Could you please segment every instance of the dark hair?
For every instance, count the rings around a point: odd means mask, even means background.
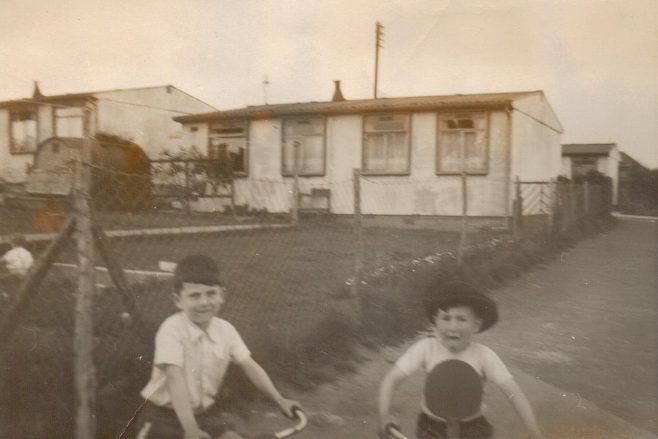
[[[439,309],[446,310],[452,307],[461,306],[468,306],[483,322],[481,331],[487,329],[496,323],[498,319],[497,305],[493,300],[471,285],[460,281],[451,281],[443,284],[430,297],[425,303],[425,311],[430,321],[434,324],[436,315]]]
[[[205,255],[196,254],[185,257],[178,263],[174,272],[173,284],[175,292],[178,293],[184,283],[195,283],[207,285],[221,285],[219,270],[213,259]]]

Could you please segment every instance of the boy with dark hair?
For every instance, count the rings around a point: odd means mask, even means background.
[[[174,288],[173,300],[180,312],[168,317],[161,325],[156,335],[154,361],[151,378],[140,394],[147,400],[137,423],[137,439],[239,439],[243,437],[231,430],[218,419],[219,411],[216,407],[215,400],[228,366],[232,362],[238,365],[256,387],[276,402],[286,416],[293,417],[293,409],[300,406],[298,402],[284,398],[275,387],[266,372],[252,358],[249,351],[236,330],[230,323],[216,316],[225,300],[226,291],[220,280],[218,267],[211,258],[201,255],[194,255],[184,258],[176,267],[173,280]]]
[[[434,330],[434,335],[420,340],[411,346],[397,361],[384,378],[380,386],[379,401],[380,433],[385,437],[387,429],[391,426],[396,426],[396,421],[390,414],[390,406],[393,393],[398,384],[408,376],[420,369],[428,373],[441,363],[453,360],[458,360],[467,363],[477,374],[483,382],[490,381],[500,387],[509,399],[525,425],[533,439],[542,437],[529,402],[500,358],[493,350],[472,340],[472,336],[493,326],[498,320],[497,304],[490,298],[471,286],[462,282],[452,281],[442,285],[439,294],[434,295],[426,304],[426,312]],[[447,434],[446,420],[439,418],[428,409],[424,397],[417,423],[417,439],[432,439],[445,438]],[[460,421],[460,438],[477,439],[486,439],[493,437],[493,428],[484,416],[486,407],[482,404],[477,412]]]

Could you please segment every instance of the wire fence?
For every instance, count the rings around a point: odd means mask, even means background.
[[[541,233],[549,237],[575,230],[587,217],[602,217],[610,210],[605,188],[586,182],[490,182],[485,190],[474,180],[455,178],[446,183],[366,175],[356,172],[348,178],[330,183],[319,179],[261,179],[228,176],[215,160],[187,160],[153,161],[140,173],[130,173],[89,161],[82,167],[88,171],[88,184],[73,192],[75,197],[27,193],[6,198],[1,208],[0,243],[6,251],[17,233],[37,260],[26,276],[4,273],[0,279],[0,318],[2,334],[0,392],[1,437],[86,438],[118,438],[140,404],[139,391],[150,373],[154,333],[164,318],[176,310],[171,298],[170,265],[191,253],[206,253],[217,261],[230,294],[223,313],[240,331],[255,355],[273,363],[292,356],[299,366],[318,354],[306,338],[325,322],[332,327],[340,315],[353,313],[354,301],[363,279],[395,260],[421,258],[440,249],[456,251],[465,244],[456,233],[466,223],[469,240],[477,240],[482,227],[513,225],[517,235]],[[91,364],[81,372],[81,322],[81,296],[90,303],[87,331]],[[92,412],[88,434],[81,433],[85,407]],[[506,190],[513,191],[514,209],[505,209]],[[92,270],[84,272],[81,254],[85,253]],[[380,222],[381,217],[400,217],[396,222]],[[86,293],[81,278],[91,285]],[[539,217],[539,227],[530,225]],[[300,222],[292,220],[296,210]]]

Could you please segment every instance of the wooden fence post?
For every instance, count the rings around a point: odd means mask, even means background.
[[[467,192],[467,176],[463,165],[461,175],[462,203],[462,213],[461,226],[460,239],[457,251],[457,265],[459,268],[463,267],[464,258],[464,254],[466,246],[467,240],[467,205],[468,201]]]
[[[568,186],[563,182],[558,182],[559,198],[559,210],[560,228],[559,230],[561,235],[566,235],[568,231],[568,223],[569,219],[568,212]]]
[[[548,181],[548,186],[546,191],[548,199],[546,211],[548,218],[546,229],[546,234],[549,238],[553,231],[554,220],[555,210],[555,196],[557,192],[555,189],[555,180],[551,178]],[[542,182],[542,200],[544,195],[544,185]]]
[[[354,261],[354,270],[353,281],[351,287],[351,291],[352,297],[362,298],[359,292],[362,274],[363,264],[362,222],[361,213],[361,186],[360,184],[361,170],[356,168],[353,171],[354,206],[354,213],[353,224],[355,236]]]
[[[584,214],[585,218],[588,218],[590,214],[590,186],[588,181],[584,180],[583,184],[584,198]]]
[[[293,199],[291,212],[292,224],[297,225],[299,221],[299,182],[298,178],[299,174],[299,151],[300,143],[296,139],[293,143],[293,182],[292,195]]]
[[[521,183],[518,175],[515,180],[515,196],[513,214],[513,235],[515,239],[519,239],[521,236],[522,218],[523,204],[521,190]]]
[[[184,178],[185,189],[184,200],[186,212],[188,215],[191,210],[190,202],[191,203],[190,199],[191,197],[189,183],[189,161],[185,159],[184,164],[184,172],[185,180]]]
[[[572,178],[569,182],[569,208],[568,206],[569,214],[569,218],[570,220],[569,225],[570,231],[573,231],[577,222],[577,215],[576,208],[577,204],[576,193],[576,187]]]
[[[95,400],[96,388],[95,369],[93,359],[93,350],[94,344],[92,315],[93,309],[93,300],[95,284],[94,279],[95,270],[94,263],[94,243],[90,211],[90,166],[91,162],[90,111],[88,107],[83,109],[83,128],[84,134],[81,150],[76,163],[75,184],[73,193],[76,219],[76,235],[78,259],[78,287],[75,306],[74,349],[75,361],[74,367],[76,398],[76,408],[75,439],[93,439],[96,434],[96,427]]]

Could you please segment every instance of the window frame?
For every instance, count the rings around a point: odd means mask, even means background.
[[[361,150],[361,171],[363,175],[376,176],[407,176],[411,174],[412,119],[412,112],[376,112],[362,115]],[[406,140],[405,144],[406,150],[406,169],[402,171],[392,170],[393,171],[381,170],[369,170],[366,166],[366,135],[369,133],[398,133],[401,132],[406,133]],[[367,119],[373,117],[381,117],[384,116],[405,116],[407,124],[406,130],[370,131],[366,131]]]
[[[477,133],[482,131],[484,136],[484,158],[482,168],[476,169],[466,169],[466,175],[479,175],[483,176],[489,174],[490,154],[490,140],[491,118],[491,111],[484,109],[474,109],[468,109],[437,112],[435,119],[436,125],[436,140],[435,153],[436,157],[435,164],[435,175],[461,175],[463,170],[441,170],[441,157],[442,159],[441,148],[441,132],[445,131],[452,132],[458,131],[462,132],[473,132]],[[476,128],[468,129],[442,130],[441,125],[442,116],[450,115],[469,114],[479,113],[484,114],[485,128],[481,130]]]
[[[305,115],[301,116],[295,116],[285,117],[281,119],[281,164],[281,175],[284,177],[294,177],[294,170],[286,173],[285,166],[286,157],[285,153],[286,135],[285,133],[286,123],[293,121],[315,119],[321,119],[322,133],[319,135],[322,139],[322,169],[318,172],[298,172],[297,176],[305,178],[314,177],[321,177],[326,175],[327,163],[327,117],[323,115]],[[296,136],[299,137],[318,137],[318,135],[312,135],[314,136]]]
[[[243,170],[239,171],[231,170],[231,177],[248,177],[249,173],[249,155],[250,145],[249,141],[250,121],[247,119],[226,119],[228,120],[223,120],[208,122],[207,127],[207,158],[211,160],[211,147],[215,147],[212,143],[212,138],[239,139],[239,138],[244,139],[244,143]],[[216,138],[212,135],[213,124],[223,124],[228,127],[233,126],[241,126],[243,130],[243,135],[237,134],[232,135],[228,134],[221,135],[219,134],[215,134]]]
[[[23,155],[34,154],[37,152],[39,141],[39,130],[38,109],[36,108],[26,107],[24,108],[18,108],[9,110],[9,127],[8,132],[9,142],[9,151],[10,155]],[[14,118],[19,115],[23,116],[28,115],[33,116],[33,119],[20,119],[19,121],[33,120],[35,128],[34,144],[32,149],[24,150],[17,150],[14,135],[14,129],[13,125],[15,121]]]
[[[57,105],[53,108],[52,112],[52,116],[53,126],[52,124],[53,135],[56,137],[64,137],[83,138],[85,129],[84,122],[84,112],[85,108],[83,103],[82,105],[71,105],[61,106]],[[64,136],[60,133],[58,131],[57,125],[58,119],[80,119],[80,124],[81,136],[72,136],[68,135]],[[70,110],[75,109],[80,111],[80,115],[68,116],[58,116],[58,110]]]

